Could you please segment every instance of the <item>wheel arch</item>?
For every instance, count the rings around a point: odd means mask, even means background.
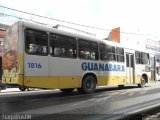
[[[98,78],[98,77],[96,73],[94,72],[87,72],[85,73],[84,73],[81,79],[81,83],[80,87],[82,84],[83,80],[86,76],[90,76],[89,75],[94,77],[96,81],[96,85],[98,81],[97,82]]]

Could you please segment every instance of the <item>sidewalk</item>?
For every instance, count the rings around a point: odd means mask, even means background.
[[[20,91],[19,88],[6,88],[5,90],[1,90],[1,92],[0,93],[1,93],[14,92]]]
[[[148,86],[152,88],[160,88],[160,81],[155,81],[153,82],[147,83],[146,86]]]

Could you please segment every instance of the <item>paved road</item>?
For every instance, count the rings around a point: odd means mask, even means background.
[[[150,109],[160,105],[160,82],[155,82],[157,83],[152,83],[148,84],[145,88],[139,88],[136,86],[127,86],[122,89],[117,87],[99,87],[94,94],[84,95],[80,94],[76,91],[69,95],[65,95],[58,90],[41,90],[29,91],[22,92],[17,89],[8,89],[0,93],[0,112],[2,115],[0,119],[4,119],[5,115],[17,115],[15,114],[22,115],[32,115],[32,119],[38,119],[36,120],[43,119],[67,119],[65,120],[72,119],[85,119],[83,120],[90,119],[116,119],[137,113],[146,109]]]

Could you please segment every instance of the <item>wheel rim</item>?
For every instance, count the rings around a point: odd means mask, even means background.
[[[141,83],[143,87],[145,84],[145,80],[142,76]]]
[[[88,90],[92,90],[94,86],[94,82],[93,84],[92,80],[88,80],[86,83],[86,89]]]

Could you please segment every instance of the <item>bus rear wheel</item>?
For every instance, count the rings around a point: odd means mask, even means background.
[[[25,91],[26,89],[27,88],[23,86],[19,86],[19,90],[21,91]]]
[[[80,93],[84,93],[89,94],[94,92],[96,88],[96,81],[95,77],[94,77],[90,75],[86,76],[83,78],[83,80],[81,88],[77,89]]]
[[[139,86],[137,87],[143,87],[141,88],[145,87],[146,81],[143,75],[141,78],[141,83],[137,85]]]
[[[71,93],[74,89],[75,88],[68,88],[66,89],[60,89],[63,93],[67,94]]]

